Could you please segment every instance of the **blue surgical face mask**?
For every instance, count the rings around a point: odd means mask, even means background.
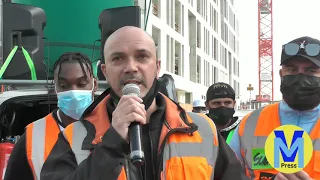
[[[93,101],[93,96],[94,80],[92,90],[71,90],[57,93],[58,102],[58,106],[61,111],[68,116],[76,120],[79,120],[84,111],[90,106]]]

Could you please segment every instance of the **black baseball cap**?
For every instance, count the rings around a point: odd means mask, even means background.
[[[303,50],[299,50],[297,54],[295,55],[287,55],[285,52],[284,46],[287,44],[294,43],[299,45],[304,44],[302,45],[313,44],[318,44],[320,47],[320,41],[317,39],[311,37],[305,36],[293,40],[283,45],[281,56],[281,64],[279,65],[282,65],[293,57],[294,57],[298,56],[303,57],[309,60],[320,67],[320,54],[319,52],[317,56],[310,56]]]
[[[234,100],[235,100],[235,92],[233,88],[228,84],[222,82],[218,82],[210,86],[207,91],[206,96],[206,101],[210,101],[214,99],[223,98],[230,98]]]

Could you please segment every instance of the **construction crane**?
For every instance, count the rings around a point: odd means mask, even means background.
[[[258,0],[258,19],[259,23],[258,26],[258,32],[259,40],[258,38],[259,54],[259,69],[258,73],[259,81],[259,94],[256,98],[256,101],[261,102],[269,102],[274,100],[274,94],[273,71],[273,25],[272,4],[272,0]]]

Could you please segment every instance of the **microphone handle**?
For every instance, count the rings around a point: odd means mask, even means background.
[[[144,156],[143,148],[142,143],[142,132],[140,123],[136,122],[134,122],[130,125],[129,130],[130,149],[130,158],[131,162],[134,166],[139,167],[144,164],[145,159]]]

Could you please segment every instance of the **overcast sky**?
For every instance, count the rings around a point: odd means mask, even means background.
[[[281,49],[282,44],[302,36],[309,36],[320,39],[320,10],[319,12],[320,4],[320,0],[273,0],[273,22],[274,34],[273,39],[274,47],[273,45],[274,69],[274,84],[275,100],[280,100],[282,97],[279,89],[280,86],[279,69]],[[244,0],[236,0],[239,15],[240,27],[240,75],[241,81],[240,94],[242,100],[249,98],[249,93],[247,89],[248,84],[252,84],[254,88],[253,95],[258,94],[258,8],[258,0]]]

